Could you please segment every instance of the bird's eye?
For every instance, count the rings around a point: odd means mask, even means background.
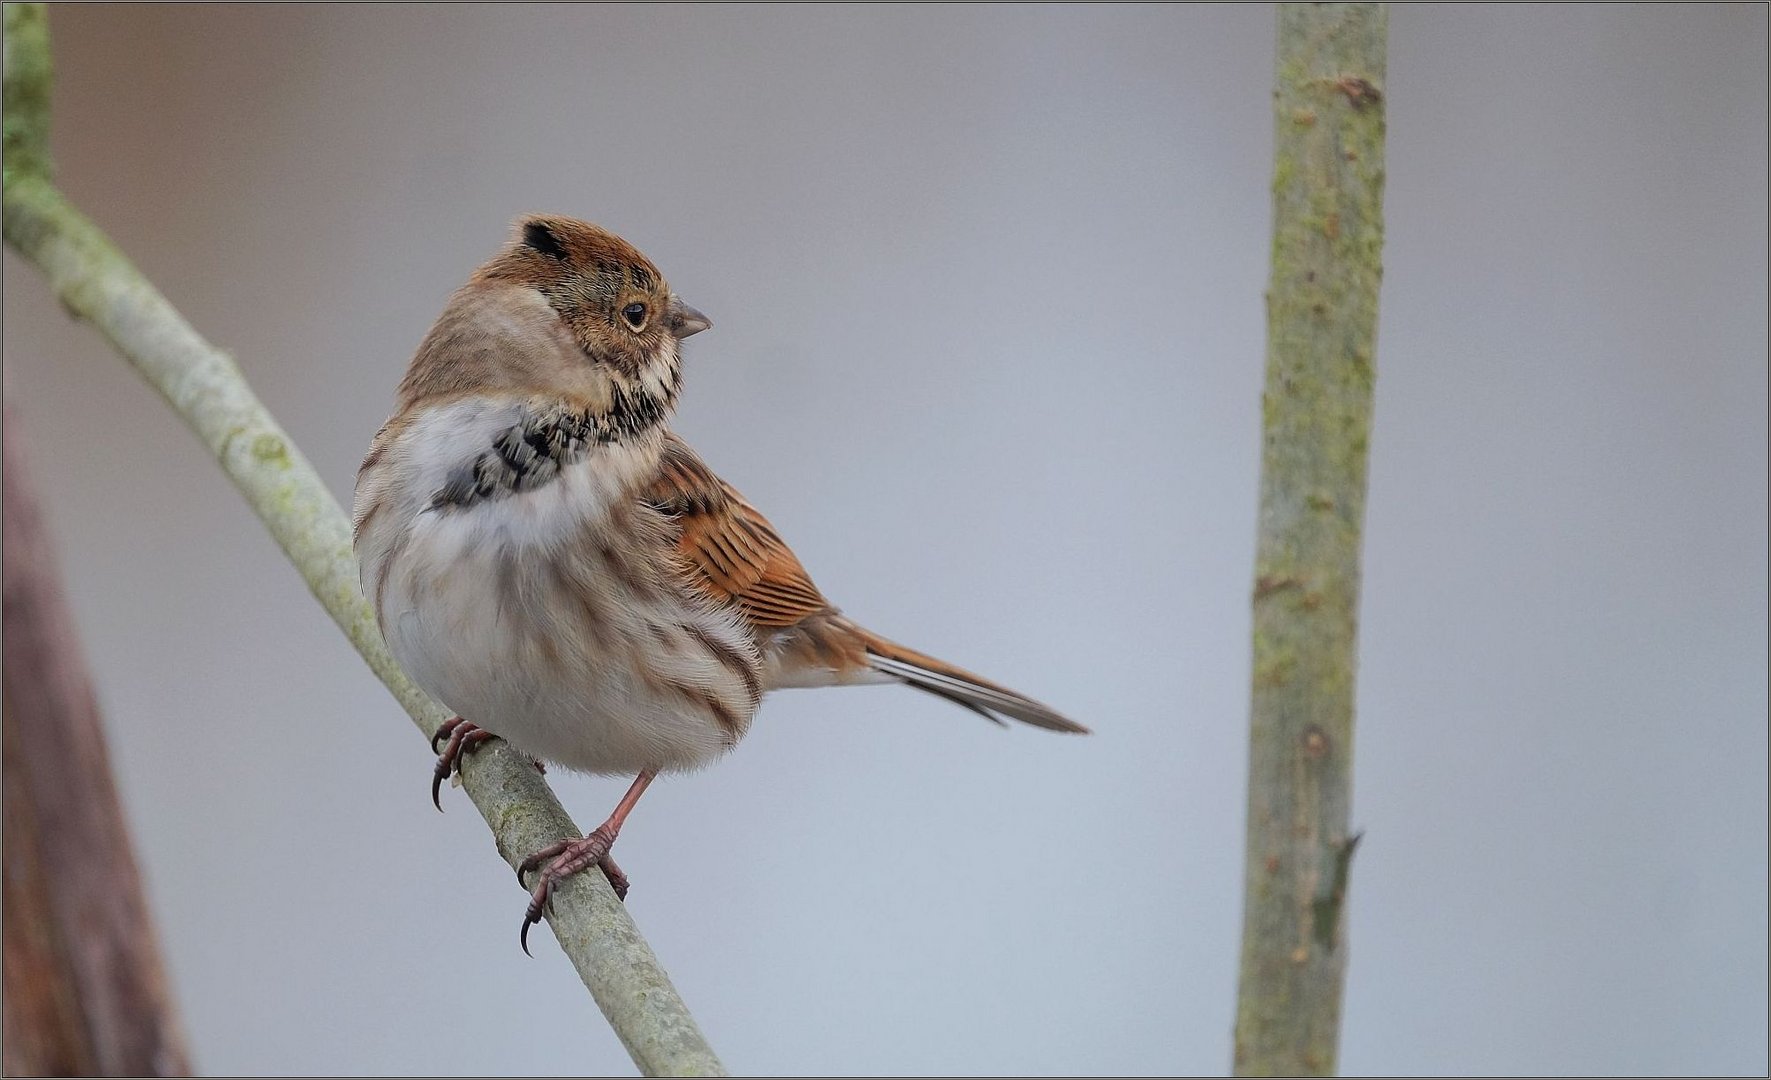
[[[647,312],[646,305],[639,303],[632,303],[622,309],[622,315],[629,325],[636,330],[642,329],[645,324]]]

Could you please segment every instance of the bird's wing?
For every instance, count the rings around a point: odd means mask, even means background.
[[[906,683],[1000,722],[998,714],[1057,731],[1086,732],[1085,728],[1032,699],[929,656],[893,643],[844,618],[828,604],[795,556],[763,516],[674,435],[667,435],[658,474],[642,496],[648,504],[673,519],[678,531],[678,551],[692,580],[714,598],[735,605],[756,630],[794,628],[777,662],[789,673],[782,685],[827,685],[832,682],[870,681],[867,676]]]
[[[757,628],[783,628],[798,625],[809,616],[830,610],[830,606],[796,557],[766,519],[734,489],[714,474],[693,450],[674,435],[667,435],[658,474],[642,496],[646,502],[673,519],[678,531],[678,551],[693,581],[717,600],[733,604]]]

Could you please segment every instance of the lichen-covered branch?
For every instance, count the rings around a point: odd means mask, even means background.
[[[207,446],[307,582],[313,593],[427,737],[450,715],[410,682],[388,654],[360,589],[347,518],[315,471],[253,393],[232,359],[206,342],[86,217],[49,182],[46,146],[49,62],[46,20],[40,4],[7,4],[4,89],[6,167],[1,215],[5,242],[44,273],[69,313],[89,322],[158,390]],[[557,938],[640,1070],[649,1075],[724,1075],[723,1068],[638,930],[601,875],[576,875],[555,892],[549,920]],[[579,832],[530,762],[500,743],[490,743],[466,761],[464,789],[493,830],[499,852],[513,866],[529,853]]]
[[[8,180],[14,172],[39,176],[49,175],[48,141],[52,69],[45,4],[5,4],[4,33],[4,110],[0,117],[0,147]]]
[[[1344,905],[1356,836],[1349,833],[1360,560],[1381,270],[1386,10],[1378,4],[1282,4],[1279,17],[1275,106],[1276,146],[1258,547],[1253,596],[1253,660],[1244,919],[1234,1065],[1240,1075],[1325,1075],[1334,1072],[1346,961]]]

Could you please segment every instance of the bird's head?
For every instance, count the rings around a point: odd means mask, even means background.
[[[541,293],[591,360],[612,366],[631,377],[638,377],[650,366],[677,355],[679,341],[711,326],[707,318],[672,293],[663,275],[637,248],[618,236],[592,223],[554,215],[528,215],[518,220],[513,241],[483,271],[484,276],[529,286]]]
[[[658,269],[633,245],[598,225],[557,215],[533,214],[517,219],[511,240],[455,295],[415,357],[402,388],[403,402],[472,391],[551,393],[611,408],[621,396],[651,398],[664,413],[673,408],[680,385],[680,341],[710,326],[709,320],[674,294]]]

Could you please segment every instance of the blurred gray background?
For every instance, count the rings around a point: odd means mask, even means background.
[[[55,8],[55,148],[64,185],[249,377],[343,500],[409,355],[446,297],[527,209],[588,216],[632,238],[717,325],[693,343],[680,429],[775,521],[834,600],[877,629],[1023,688],[1096,727],[1088,741],[996,729],[936,700],[891,688],[781,693],[728,761],[653,788],[622,838],[633,912],[730,1067],[747,1072],[1213,1073],[1227,1068],[1239,930],[1248,642],[1269,200],[1273,12],[1251,8]],[[1350,965],[1342,1067],[1349,1072],[1764,1072],[1766,1060],[1766,9],[1431,7],[1396,8],[1391,31],[1388,239],[1366,554]],[[535,961],[516,948],[522,898],[459,791],[431,810],[425,747],[194,441],[92,331],[69,322],[31,269],[6,256],[5,376],[54,525],[196,1061],[207,1072],[626,1072],[631,1066],[544,930]],[[601,820],[623,782],[553,777],[580,823]]]

